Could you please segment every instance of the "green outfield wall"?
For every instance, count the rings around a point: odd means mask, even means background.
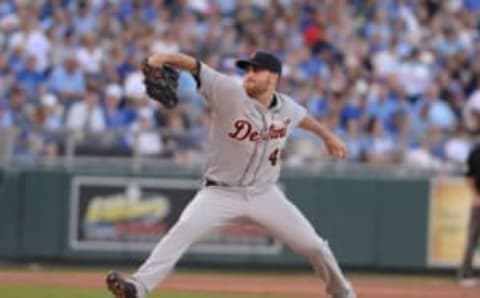
[[[200,184],[200,175],[179,171],[153,172],[140,175],[124,171],[92,171],[40,170],[13,170],[0,173],[0,260],[45,260],[97,262],[118,260],[138,263],[176,220],[181,211]],[[287,195],[311,221],[315,228],[329,243],[342,265],[352,267],[405,268],[428,268],[428,240],[430,181],[425,178],[414,179],[379,177],[307,175],[286,173],[281,180],[281,185]],[[192,248],[182,260],[181,264],[220,265],[229,264],[252,265],[306,266],[306,262],[263,231],[253,228],[238,227],[220,232]],[[157,216],[160,220],[151,220]]]

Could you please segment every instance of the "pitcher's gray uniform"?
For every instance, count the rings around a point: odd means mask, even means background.
[[[208,232],[225,225],[237,218],[247,218],[266,228],[295,251],[309,259],[317,273],[325,280],[328,293],[335,294],[351,291],[350,285],[344,277],[326,242],[318,236],[311,225],[295,206],[288,200],[275,184],[280,174],[280,155],[289,133],[306,115],[306,110],[285,94],[275,93],[274,104],[268,110],[255,100],[249,98],[241,84],[234,79],[218,72],[202,63],[199,74],[201,86],[200,90],[212,108],[212,121],[207,146],[207,159],[205,177],[206,184],[197,194],[184,211],[177,223],[157,245],[147,260],[130,279],[140,289],[139,297],[146,295],[141,289],[150,291],[165,278],[167,274],[190,245]]]

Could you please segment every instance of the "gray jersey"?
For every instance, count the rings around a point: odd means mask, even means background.
[[[278,179],[280,172],[282,150],[285,146],[287,137],[292,129],[306,116],[306,110],[287,95],[275,92],[276,102],[274,106],[267,110],[259,103],[247,95],[242,85],[235,79],[220,73],[202,63],[200,72],[201,92],[212,109],[212,122],[207,142],[207,160],[205,176],[211,179],[233,186],[242,186],[261,187],[274,184]]]

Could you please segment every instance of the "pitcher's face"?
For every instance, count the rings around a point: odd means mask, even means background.
[[[264,69],[260,69],[253,66],[249,66],[246,70],[243,83],[244,88],[246,92],[250,97],[255,98],[260,94],[264,93],[270,88],[275,85],[275,75],[269,71]]]

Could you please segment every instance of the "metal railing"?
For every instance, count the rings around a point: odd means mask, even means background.
[[[190,148],[176,148],[174,142],[179,139],[192,137],[192,131],[178,132],[163,129],[147,131],[158,136],[158,140],[162,142],[161,149],[157,154],[144,154],[139,145],[140,136],[141,132],[132,133],[125,130],[111,130],[100,133],[83,133],[76,131],[63,130],[57,131],[31,131],[23,134],[19,129],[0,129],[0,168],[21,168],[26,167],[100,170],[105,168],[112,169],[122,169],[134,172],[156,171],[164,169],[186,172],[200,172],[204,165],[202,156],[204,152],[200,142]],[[325,159],[318,159],[295,165],[284,163],[285,173],[327,174],[332,175],[376,176],[380,178],[384,176],[409,177],[420,177],[436,175],[460,175],[464,169],[459,165],[450,166],[441,171],[435,170],[413,168],[401,163],[377,165],[357,162],[336,161]],[[201,157],[191,160],[179,160],[175,157],[175,153],[182,150],[191,150]]]

